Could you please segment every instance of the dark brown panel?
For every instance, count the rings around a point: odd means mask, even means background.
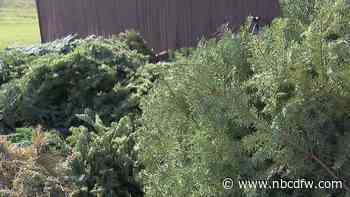
[[[268,23],[281,14],[278,0],[36,0],[37,4],[40,23],[41,35],[43,42],[51,41],[65,36],[69,34],[76,33],[83,37],[92,34],[108,36],[130,29],[134,29],[140,32],[151,47],[158,51],[195,45],[201,37],[210,35],[223,23],[228,22],[235,27],[237,27],[244,22],[245,18],[249,15],[253,15],[262,17],[264,22]]]

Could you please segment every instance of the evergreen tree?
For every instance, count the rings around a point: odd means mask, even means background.
[[[305,4],[301,11],[287,0],[285,9],[289,9],[284,17],[275,21],[258,36],[251,35],[243,28],[239,35],[229,34],[221,41],[203,41],[189,58],[182,58],[170,66],[150,95],[143,103],[143,115],[144,127],[140,133],[143,152],[142,156],[146,165],[145,177],[146,183],[146,193],[150,196],[335,196],[341,197],[350,194],[346,184],[349,179],[349,155],[347,142],[349,138],[349,68],[349,36],[350,6],[343,0],[330,1],[326,0],[296,1],[296,5]],[[220,182],[226,177],[230,177],[234,180],[280,179],[342,180],[344,188],[340,190],[243,190],[236,187],[231,190],[224,190]]]

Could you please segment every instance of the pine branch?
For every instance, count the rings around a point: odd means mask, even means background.
[[[320,166],[326,170],[333,178],[338,180],[342,180],[344,189],[349,192],[350,192],[350,188],[346,185],[344,180],[340,179],[324,162],[313,153],[311,153],[313,152],[309,153],[310,158],[317,162]]]
[[[283,136],[287,138],[285,140],[284,138],[284,143],[285,143],[292,147],[293,148],[306,156],[306,158],[310,158],[320,165],[325,171],[335,179],[340,180],[342,181],[344,189],[348,192],[350,192],[350,188],[346,185],[344,180],[340,178],[332,171],[330,167],[329,167],[319,158],[311,151],[311,152],[306,151],[299,147],[299,146],[292,143],[288,140],[288,136],[285,135]]]
[[[164,83],[168,89],[170,93],[175,100],[177,102],[178,102],[178,98],[174,91],[173,90],[170,86],[168,82],[167,83],[166,79],[163,78],[163,81]],[[184,110],[184,112],[183,110],[184,114],[194,122],[197,127],[197,128],[201,128],[199,123],[195,119],[192,114],[189,113]]]

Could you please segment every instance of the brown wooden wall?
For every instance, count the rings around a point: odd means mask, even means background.
[[[121,32],[127,29],[134,29],[140,32],[151,47],[159,51],[166,49],[177,48],[195,45],[200,38],[215,32],[220,25],[227,22],[237,27],[250,15],[255,16],[260,16],[266,22],[270,22],[272,19],[280,14],[280,10],[278,0],[36,0],[37,2],[42,41],[45,42],[63,37],[68,34],[76,33],[83,37],[91,34],[107,36]]]

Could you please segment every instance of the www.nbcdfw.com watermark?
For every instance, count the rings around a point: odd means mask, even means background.
[[[316,181],[303,179],[291,180],[282,180],[284,179],[276,180],[239,180],[235,183],[232,178],[225,178],[222,183],[223,188],[227,190],[230,190],[237,186],[240,189],[343,189],[343,181],[335,180],[326,180]]]

